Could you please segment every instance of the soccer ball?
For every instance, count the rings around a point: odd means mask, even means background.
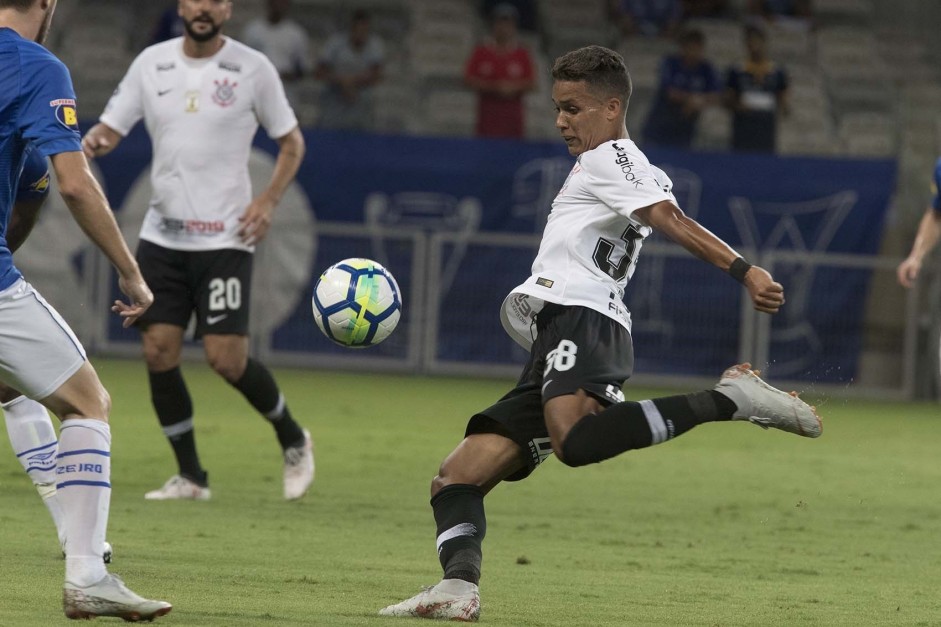
[[[390,335],[395,328],[401,316],[402,302],[398,285],[392,274],[376,261],[360,258],[349,258],[335,264],[324,271],[315,286],[312,301],[312,309],[316,324],[327,337],[336,343],[347,347],[360,348],[380,343]]]

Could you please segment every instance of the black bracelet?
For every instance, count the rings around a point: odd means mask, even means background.
[[[727,272],[734,278],[741,283],[743,283],[747,272],[752,266],[741,257],[737,257],[731,264]]]

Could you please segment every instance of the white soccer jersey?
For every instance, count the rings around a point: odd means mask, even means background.
[[[634,271],[643,241],[652,229],[632,217],[636,210],[664,201],[676,202],[669,177],[651,163],[630,139],[618,139],[581,154],[553,203],[530,277],[511,292],[504,302],[501,314],[503,325],[512,338],[528,350],[536,336],[533,317],[547,302],[591,308],[617,321],[630,331],[630,315],[623,302],[624,290]]]
[[[152,184],[153,194],[139,237],[165,247],[178,250],[213,250],[225,248],[252,250],[237,236],[238,220],[253,199],[247,163],[259,122],[272,138],[284,137],[297,126],[297,120],[287,100],[280,77],[270,61],[260,53],[228,37],[217,54],[200,60],[184,56],[182,37],[148,47],[135,59],[99,120],[124,136],[142,117],[153,142]]]

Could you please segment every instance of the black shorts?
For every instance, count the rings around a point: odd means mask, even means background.
[[[621,387],[633,372],[634,359],[630,333],[619,323],[598,312],[584,307],[547,304],[536,318],[537,337],[517,386],[495,404],[472,417],[467,426],[466,435],[481,433],[497,433],[515,441],[527,454],[527,467],[506,479],[513,482],[527,477],[552,451],[543,411],[544,403],[557,396],[573,394],[582,389],[606,406],[624,400]]]
[[[140,240],[136,256],[144,278],[155,295],[154,303],[136,323],[143,328],[152,323],[165,323],[186,328],[194,311],[196,315],[195,336],[199,338],[207,334],[248,335],[253,254],[249,252],[235,249],[204,251],[182,251],[169,249],[145,240]]]

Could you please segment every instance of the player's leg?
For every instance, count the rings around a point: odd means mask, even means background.
[[[110,431],[108,423],[110,399],[86,357],[81,344],[61,317],[31,286],[22,280],[0,294],[0,355],[4,355],[1,379],[29,396],[39,400],[62,420],[56,469],[58,499],[64,515],[66,544],[66,578],[63,597],[66,614],[72,618],[99,615],[154,617],[170,611],[169,604],[141,599],[108,574],[102,559],[110,501]]]
[[[200,462],[195,441],[193,404],[181,371],[181,354],[184,333],[195,307],[189,264],[192,253],[168,249],[146,240],[140,240],[136,255],[142,274],[155,295],[155,302],[138,321],[153,406],[162,430],[172,449],[178,465],[178,473],[174,475],[161,487],[145,494],[145,498],[151,500],[182,499],[207,500],[211,495],[208,486],[208,476]]]
[[[547,426],[554,452],[566,465],[579,466],[599,462],[629,450],[643,448],[675,438],[704,422],[743,419],[813,437],[819,434],[819,420],[811,408],[794,396],[785,394],[766,384],[744,366],[733,367],[726,371],[714,390],[639,401],[625,401],[619,387],[633,372],[632,344],[629,332],[618,323],[595,311],[580,307],[560,307],[549,305],[537,317],[538,336],[533,348],[546,354],[541,385]]]
[[[727,370],[715,389],[681,395],[644,400],[619,402],[604,408],[583,389],[572,395],[554,397],[546,403],[546,418],[554,449],[562,462],[571,466],[579,466],[602,461],[629,450],[644,448],[673,439],[706,422],[747,420],[765,428],[772,427],[807,437],[818,437],[822,431],[821,422],[814,409],[799,399],[795,393],[787,394],[765,383],[750,369],[747,363]]]
[[[173,451],[178,467],[178,473],[169,479],[162,487],[144,494],[147,500],[185,499],[208,500],[211,495],[208,485],[208,475],[201,465],[196,446],[193,416],[193,404],[181,371],[181,356],[184,330],[182,326],[165,323],[149,323],[141,329],[142,346],[148,373],[152,404],[163,432]]]
[[[247,251],[228,249],[203,253],[195,253],[193,257],[194,271],[199,277],[194,287],[197,303],[196,336],[203,339],[207,359],[212,368],[241,393],[257,412],[270,422],[282,449],[284,460],[284,498],[297,499],[306,493],[314,478],[313,444],[309,433],[296,422],[272,374],[263,364],[249,356],[248,343],[253,255]]]
[[[502,480],[526,468],[526,461],[518,444],[507,437],[493,433],[471,433],[443,461],[431,486],[431,502],[437,527],[436,544],[444,576],[439,583],[402,602],[383,608],[379,613],[384,616],[411,617],[444,620],[476,621],[480,615],[479,583],[482,555],[482,544],[486,531],[486,521],[483,503],[484,496]]]
[[[78,370],[42,402],[62,420],[57,468],[57,492],[64,512],[66,544],[66,578],[63,596],[64,611],[69,618],[91,618],[97,616],[117,616],[127,619],[151,619],[169,612],[173,608],[167,602],[144,599],[126,587],[121,580],[108,573],[103,562],[103,551],[110,504],[111,488],[110,476],[111,436],[108,420],[111,406],[109,396],[89,362],[85,361]]]
[[[209,365],[231,385],[239,391],[258,413],[262,415],[273,427],[284,457],[284,497],[289,500],[299,498],[306,493],[314,477],[314,461],[310,434],[295,421],[285,400],[271,372],[262,363],[248,356],[248,337],[244,335],[207,334],[203,336],[204,347]]]
[[[431,486],[432,506],[437,528],[437,548],[444,575],[439,584],[403,602],[384,608],[379,614],[390,616],[414,616],[426,618],[476,621],[479,615],[479,581],[486,522],[483,501],[485,495],[501,481],[516,481],[526,478],[551,452],[543,415],[539,386],[533,382],[535,376],[532,356],[517,387],[492,406],[470,419],[464,439],[443,462]]]
[[[0,406],[3,410],[8,436],[15,455],[34,484],[53,520],[61,547],[65,548],[65,530],[64,517],[56,489],[56,460],[58,452],[58,438],[50,416],[43,405],[24,396],[17,390],[0,383]]]

